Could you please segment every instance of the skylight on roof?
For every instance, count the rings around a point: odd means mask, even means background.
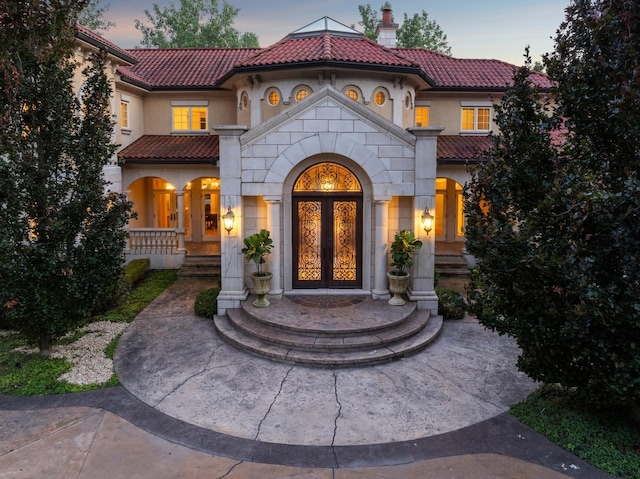
[[[352,35],[362,36],[363,34],[354,29],[334,20],[326,16],[291,33],[291,36],[312,36],[319,33],[328,32],[351,36]]]

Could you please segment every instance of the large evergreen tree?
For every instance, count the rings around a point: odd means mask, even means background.
[[[135,26],[143,35],[142,45],[148,47],[166,48],[243,47],[259,47],[258,37],[253,33],[246,33],[240,34],[232,25],[240,10],[224,0],[221,6],[218,0],[180,0],[179,9],[172,3],[164,7],[154,3],[152,13],[145,9],[145,14],[151,25],[149,26],[136,19]]]
[[[41,352],[46,354],[52,340],[81,324],[88,316],[111,303],[117,292],[124,264],[124,225],[129,217],[131,206],[122,195],[106,191],[102,168],[112,159],[116,147],[111,141],[113,121],[110,111],[111,88],[104,72],[106,68],[104,55],[96,55],[84,69],[85,81],[80,100],[73,89],[72,80],[78,66],[74,62],[76,18],[86,2],[75,0],[31,0],[18,2],[3,2],[0,11],[0,42],[3,46],[0,56],[0,104],[2,108],[2,123],[0,131],[0,303],[3,318],[40,346]]]
[[[553,112],[546,111],[542,97],[529,82],[530,62],[518,71],[513,85],[498,108],[497,123],[500,128],[490,159],[478,168],[469,187],[467,199],[467,249],[479,259],[477,277],[470,295],[479,321],[496,331],[514,336],[522,349],[518,366],[534,379],[575,389],[589,400],[640,406],[640,121],[640,5],[634,0],[575,0],[566,10],[566,17],[555,39],[555,51],[543,58],[549,75],[557,86],[553,90]]]

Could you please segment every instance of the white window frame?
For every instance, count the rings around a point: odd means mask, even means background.
[[[428,110],[428,120],[427,125],[419,126],[422,127],[428,127],[431,123],[431,101],[417,100],[414,105],[414,116],[413,120],[414,122],[414,126],[418,127],[417,122],[416,113],[417,115],[417,109],[420,108],[427,108]]]
[[[490,101],[461,101],[460,116],[460,134],[488,134],[492,129],[493,103]],[[488,129],[478,129],[478,111],[488,109],[489,117]],[[463,111],[467,109],[473,110],[473,118],[474,122],[473,129],[463,129]]]
[[[130,107],[131,103],[130,101],[130,97],[126,95],[121,95],[119,115],[120,117],[120,129],[123,134],[130,134],[132,130],[130,125]],[[123,116],[123,106],[126,106],[126,116]]]
[[[210,118],[208,107],[209,102],[206,100],[179,100],[177,101],[171,101],[172,114],[171,117],[171,131],[178,134],[182,133],[197,134],[208,134]],[[206,110],[206,123],[204,129],[192,129],[193,122],[192,113],[193,108],[203,108],[204,106]],[[188,124],[189,128],[185,129],[175,129],[175,108],[184,108],[188,109]]]

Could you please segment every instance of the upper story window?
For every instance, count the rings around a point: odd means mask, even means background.
[[[122,130],[129,130],[130,128],[129,112],[130,98],[128,95],[121,95],[120,109],[119,120],[120,126]]]
[[[301,88],[296,92],[295,97],[296,102],[299,102],[303,100],[308,97],[310,93],[308,89],[305,88]]]
[[[121,101],[120,106],[120,127],[123,128],[129,128],[129,103],[125,101]]]
[[[411,109],[413,105],[413,103],[411,95],[408,92],[405,96],[404,101],[404,105],[407,110]]]
[[[173,131],[187,132],[206,132],[208,128],[208,101],[172,101],[172,127]]]
[[[415,127],[425,127],[429,126],[430,120],[430,106],[427,104],[421,104],[417,103],[415,107]]]
[[[240,102],[242,110],[243,109],[247,109],[249,106],[249,98],[247,92],[243,92],[241,96],[241,102]]]
[[[271,89],[267,94],[267,100],[269,104],[269,105],[274,106],[279,104],[281,99],[281,96],[278,90],[274,89]]]
[[[382,91],[377,91],[374,96],[374,101],[376,105],[381,106],[386,102],[386,96],[384,92]]]
[[[348,89],[345,93],[348,97],[355,101],[358,101],[359,99],[359,95],[357,91],[353,89]]]
[[[489,133],[491,126],[491,116],[492,106],[491,102],[461,102],[461,132],[482,133]]]

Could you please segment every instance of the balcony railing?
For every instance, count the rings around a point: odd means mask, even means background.
[[[179,254],[179,234],[175,229],[157,228],[132,228],[127,229],[128,235],[128,241],[125,253],[136,255],[164,255]]]

